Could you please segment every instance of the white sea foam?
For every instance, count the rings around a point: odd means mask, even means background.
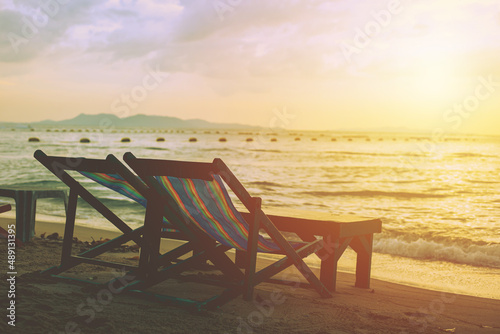
[[[454,243],[447,244],[434,241],[425,240],[421,238],[414,241],[403,240],[402,238],[378,238],[374,240],[374,251],[376,252],[401,256],[421,259],[438,260],[471,265],[495,267],[500,268],[500,244],[472,245],[465,246]]]

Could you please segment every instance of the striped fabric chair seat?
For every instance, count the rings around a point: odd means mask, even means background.
[[[100,184],[125,196],[135,201],[140,204],[145,208],[147,204],[147,200],[131,185],[126,181],[118,174],[94,173],[89,172],[79,171],[79,173],[88,178]],[[173,228],[171,224],[164,218],[164,225],[161,231],[164,232],[176,232],[178,229]]]
[[[247,245],[249,230],[248,224],[235,207],[219,175],[212,175],[213,180],[209,181],[200,179],[189,179],[166,176],[157,176],[155,177],[166,191],[172,196],[185,216],[203,231],[222,244],[243,251],[247,250]],[[258,252],[270,253],[280,251],[280,249],[271,239],[267,239],[259,235],[258,244]],[[306,244],[301,242],[292,242],[291,244],[296,250]]]
[[[232,248],[245,251],[247,247],[249,226],[234,205],[219,175],[213,175],[213,180],[209,181],[200,179],[189,179],[166,176],[156,176],[156,178],[163,187],[173,198],[184,215],[201,230],[222,244]],[[84,172],[79,172],[86,177],[135,201],[146,208],[147,200],[133,187],[120,176],[116,174],[96,173]],[[258,252],[268,253],[277,252],[281,249],[274,242],[259,235],[258,244]],[[178,231],[163,217],[164,226],[161,232],[171,232]],[[291,246],[297,249],[306,243],[292,241]]]

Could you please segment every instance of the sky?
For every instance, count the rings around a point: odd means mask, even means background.
[[[33,122],[47,119],[60,120],[72,118],[81,113],[91,114],[108,113],[123,117],[139,114],[174,116],[184,119],[200,118],[214,122],[237,123],[294,129],[323,130],[389,128],[406,128],[433,131],[497,134],[500,123],[500,3],[496,0],[427,0],[349,1],[293,0],[271,1],[266,0],[112,1],[97,0],[79,1],[59,0],[7,1],[0,3],[0,122]]]

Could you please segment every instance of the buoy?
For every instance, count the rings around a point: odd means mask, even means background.
[[[30,137],[28,140],[28,142],[40,142],[40,139],[36,137]]]
[[[219,142],[225,142],[228,140],[226,138],[222,137],[220,139],[219,137]]]
[[[197,142],[197,138],[193,137],[191,137],[190,139],[189,137],[189,142]]]
[[[337,141],[337,139],[335,138],[331,138],[331,141]]]
[[[366,138],[367,143],[368,142],[372,140],[370,138]]]
[[[297,137],[293,140],[298,141],[302,140],[298,137]]]
[[[164,142],[165,140],[165,138],[161,137],[159,137],[155,140],[158,142]]]
[[[313,141],[317,141],[317,138],[312,138],[311,140]]]
[[[352,141],[352,138],[349,138],[348,141]]]
[[[90,139],[86,138],[81,138],[80,141],[80,143],[90,143]]]
[[[271,138],[270,141],[273,142],[277,142],[277,139],[275,138]]]
[[[247,137],[246,142],[252,142],[253,140],[253,138],[248,138]]]
[[[130,138],[126,137],[122,138],[121,141],[123,143],[132,141],[130,139]]]

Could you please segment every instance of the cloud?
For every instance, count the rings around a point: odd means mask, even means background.
[[[184,73],[215,80],[232,80],[235,92],[239,85],[244,88],[253,80],[260,79],[271,84],[274,78],[330,80],[369,74],[374,67],[373,75],[378,75],[382,70],[386,73],[396,73],[413,63],[418,56],[418,49],[428,49],[437,43],[436,52],[467,59],[468,47],[477,49],[492,42],[491,31],[498,27],[496,19],[481,23],[488,36],[479,38],[470,24],[479,25],[466,14],[471,10],[483,13],[497,6],[493,0],[478,4],[470,0],[459,6],[446,1],[402,2],[403,13],[392,18],[391,23],[362,50],[353,63],[347,62],[339,46],[342,41],[351,42],[358,28],[363,29],[368,21],[373,19],[373,13],[387,8],[389,0],[354,2],[344,1],[304,0],[268,1],[264,0],[134,1],[121,0],[107,1],[100,0],[74,1],[44,9],[37,8],[41,3],[34,0],[11,3],[0,8],[0,62],[22,63],[39,58],[47,59],[55,55],[63,57],[65,52],[70,52],[76,63],[81,58],[102,64],[122,62],[138,67],[147,65],[172,73]],[[42,21],[44,13],[49,20],[37,27],[33,19],[38,16]],[[57,0],[48,0],[42,3],[58,4]],[[35,32],[27,38],[22,32]],[[452,44],[455,49],[446,49],[446,44]],[[456,42],[466,37],[467,43]]]
[[[102,0],[76,1],[49,0],[41,2],[37,1],[17,1],[15,6],[11,4],[9,8],[4,7],[0,12],[0,61],[7,62],[24,62],[35,58],[44,54],[47,49],[55,44],[63,38],[68,30],[72,26],[92,21],[93,8],[103,2]]]

